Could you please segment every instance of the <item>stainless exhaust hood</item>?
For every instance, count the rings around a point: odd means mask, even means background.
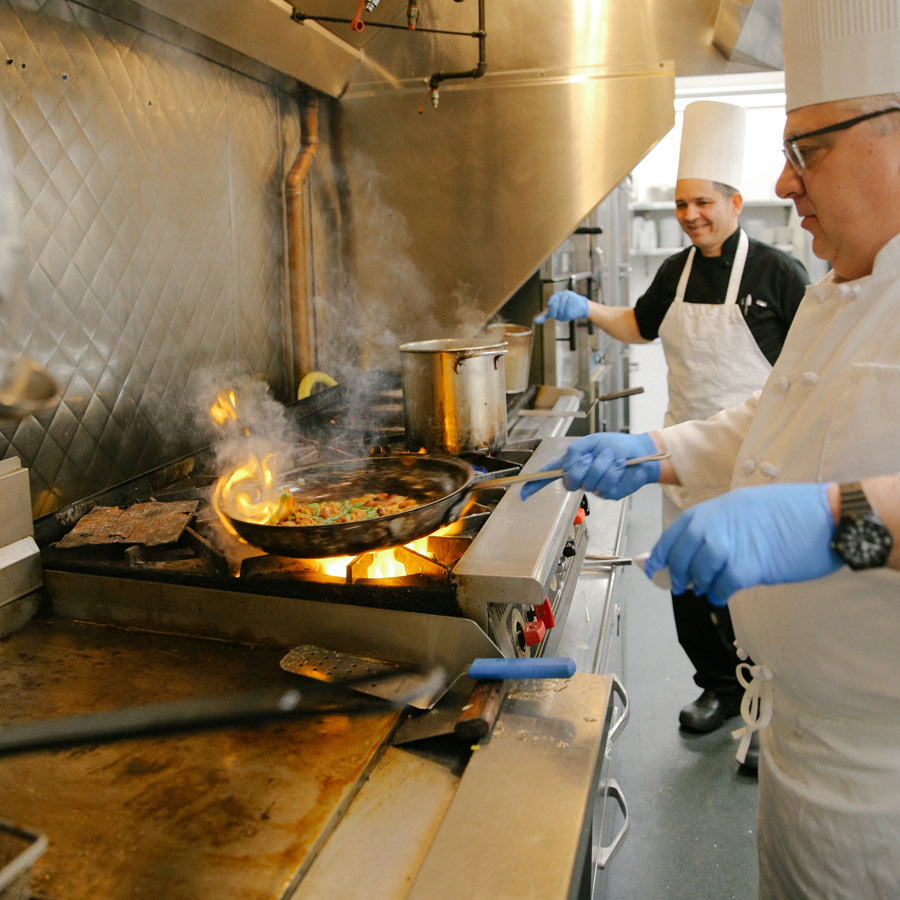
[[[357,340],[363,366],[385,364],[384,352],[404,341],[471,332],[483,325],[673,125],[674,76],[749,71],[759,66],[726,60],[712,45],[716,9],[708,0],[485,0],[486,74],[476,79],[459,78],[441,83],[438,108],[432,106],[427,83],[435,73],[470,71],[478,60],[478,1],[419,0],[418,30],[406,30],[408,0],[382,0],[362,16],[365,28],[355,31],[348,24],[361,6],[357,0],[139,0],[144,7],[288,75],[335,100],[327,111],[326,148],[315,166],[334,166],[336,191],[319,191],[311,205],[320,350],[334,341],[336,327],[326,323],[336,284],[353,292],[353,315],[369,325]],[[346,297],[337,306],[346,320]],[[313,178],[331,178],[313,168]]]
[[[753,62],[779,70],[783,68],[783,56],[781,34],[780,0],[720,0],[716,19],[713,43],[729,60]]]

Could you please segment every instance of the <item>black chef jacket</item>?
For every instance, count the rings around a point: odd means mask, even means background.
[[[791,256],[765,243],[749,238],[749,246],[738,294],[738,305],[753,336],[766,359],[774,365],[809,280],[805,267]],[[690,248],[686,248],[663,262],[646,292],[637,301],[634,309],[639,332],[644,339],[652,340],[658,337],[659,328],[673,300]],[[697,249],[684,296],[685,302],[704,303],[723,303],[738,242],[739,229],[724,241],[721,257],[706,257]]]

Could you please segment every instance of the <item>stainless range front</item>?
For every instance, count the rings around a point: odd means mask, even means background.
[[[218,472],[214,449],[197,454],[45,517],[36,523],[36,535],[50,585],[67,584],[77,575],[106,576],[132,583],[133,592],[145,590],[141,583],[177,585],[311,600],[311,617],[333,618],[326,605],[343,605],[347,621],[356,614],[350,607],[363,607],[370,636],[395,629],[394,616],[380,629],[378,609],[470,620],[482,631],[495,650],[481,655],[526,656],[551,655],[569,606],[587,543],[585,521],[590,509],[584,497],[567,491],[557,482],[523,502],[517,488],[480,491],[449,534],[445,529],[414,545],[334,560],[298,560],[270,555],[227,537],[207,504]],[[404,452],[400,388],[387,375],[368,384],[365,404],[355,397],[354,409],[366,408],[366,419],[349,409],[338,390],[331,403],[317,394],[312,413],[297,403],[301,444],[297,451],[308,463],[363,453]],[[175,543],[124,549],[122,544],[71,546],[67,534],[79,517],[90,509],[194,501],[202,504],[195,519]],[[513,439],[497,453],[466,455],[480,479],[536,471],[563,453],[571,439],[552,435],[556,423],[551,419],[540,424],[546,437],[531,430],[527,439]],[[448,632],[460,629],[460,622],[444,622]],[[362,387],[347,388],[358,395]]]

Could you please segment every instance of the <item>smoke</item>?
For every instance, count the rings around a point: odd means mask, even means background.
[[[237,469],[253,461],[257,464],[254,476],[241,482],[241,489],[256,500],[276,501],[285,476],[299,465],[313,460],[317,452],[304,446],[286,407],[274,398],[267,383],[251,376],[235,365],[208,367],[192,379],[191,394],[187,402],[195,431],[210,439],[217,479],[210,485],[206,500],[211,507],[222,482]],[[243,559],[263,552],[241,541],[211,512],[203,517],[214,534],[216,543],[235,570]],[[275,477],[270,485],[265,484],[260,464],[264,462]],[[227,513],[234,515],[237,511],[225,504]]]
[[[474,337],[484,326],[476,288],[460,282],[450,296],[435,297],[427,273],[428,251],[416,237],[408,220],[391,200],[391,178],[378,170],[371,159],[358,151],[351,154],[345,169],[335,176],[334,197],[340,198],[340,209],[326,225],[327,235],[322,238],[333,242],[324,252],[334,257],[340,272],[328,271],[314,299],[315,306],[319,367],[341,380],[340,374],[371,369],[401,370],[400,345],[411,341]],[[361,296],[357,272],[366,272],[367,295]],[[340,230],[345,236],[345,245],[335,246],[333,235]]]
[[[200,371],[192,381],[192,395],[187,402],[197,430],[213,442],[219,472],[226,472],[245,461],[249,455],[265,456],[274,453],[285,458],[296,447],[299,438],[283,404],[275,399],[268,384],[243,372],[236,366],[220,366]]]
[[[483,315],[479,309],[479,297],[477,292],[471,285],[460,283],[451,295],[450,300],[451,333],[445,336],[457,338],[483,338],[485,325]]]

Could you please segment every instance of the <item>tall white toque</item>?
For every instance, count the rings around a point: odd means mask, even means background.
[[[900,0],[782,0],[782,23],[787,111],[820,103],[880,94],[900,92]]]
[[[691,178],[714,181],[738,189],[741,183],[742,176],[746,123],[746,114],[743,108],[732,104],[714,101],[694,101],[685,108],[684,113],[677,179]]]

